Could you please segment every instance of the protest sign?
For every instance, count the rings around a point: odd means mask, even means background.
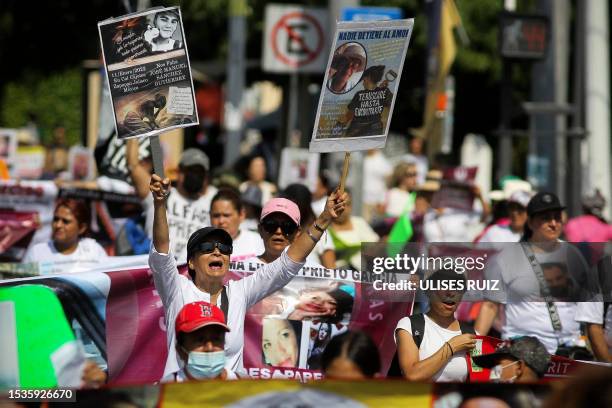
[[[93,154],[88,148],[80,146],[72,146],[69,151],[69,156],[68,158],[70,175],[72,180],[78,181],[93,180],[95,171]]]
[[[373,21],[367,22],[338,22],[337,28],[327,67],[319,102],[310,148],[310,152],[336,152],[362,150],[384,147],[394,105],[398,89],[404,61],[413,26],[413,19],[407,20]]]
[[[180,9],[176,7],[153,9],[103,21],[98,23],[99,32],[113,107],[115,124],[119,138],[157,135],[168,130],[198,124],[191,71],[182,23]]]
[[[279,175],[279,187],[282,189],[293,183],[298,183],[306,185],[313,193],[317,186],[318,173],[320,156],[309,152],[308,149],[294,148],[287,147],[282,150]]]
[[[0,129],[0,160],[2,160],[8,165],[14,164],[17,145],[17,131],[13,129]]]
[[[11,174],[12,177],[18,179],[30,179],[34,180],[38,179],[42,176],[44,168],[46,152],[44,147],[40,146],[21,146],[17,148],[16,155],[16,159]]]
[[[472,211],[475,197],[473,189],[475,179],[478,169],[477,167],[467,167],[459,166],[445,169],[443,173],[443,177],[440,190],[435,193],[432,200],[432,204],[433,208],[451,208],[466,211]]]

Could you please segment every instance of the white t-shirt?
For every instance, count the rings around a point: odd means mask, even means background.
[[[201,228],[206,227],[211,225],[210,218],[210,204],[214,195],[219,191],[216,187],[208,185],[205,195],[200,196],[197,200],[193,200],[183,197],[176,188],[171,188],[170,194],[167,200],[167,217],[169,229],[170,243],[170,248],[179,263],[185,263],[187,255],[187,242],[192,233]],[[152,195],[148,195],[143,201],[143,206],[146,212],[146,231],[148,236],[152,239],[154,208]]]
[[[485,279],[500,280],[501,291],[491,291],[486,293],[485,297],[493,301],[505,304],[505,324],[502,328],[502,338],[506,339],[519,336],[535,336],[540,340],[551,354],[555,352],[558,346],[563,343],[575,341],[580,335],[580,327],[576,320],[577,302],[554,302],[560,318],[562,328],[560,332],[556,333],[553,328],[549,312],[545,302],[541,299],[539,282],[520,245],[507,246],[491,261],[490,266],[485,271]],[[562,262],[569,266],[570,277],[584,287],[591,286],[592,282],[582,282],[584,276],[580,277],[579,272],[589,270],[585,261],[573,246],[563,244],[558,246],[556,250],[544,253],[534,252],[539,263]]]
[[[609,306],[606,312],[606,316],[604,316],[604,302],[579,302],[577,306],[575,319],[579,322],[590,323],[602,325],[605,325],[604,334],[609,349],[612,353],[612,306]]]
[[[424,315],[425,325],[421,343],[419,349],[419,357],[420,361],[426,359],[434,354],[448,341],[454,337],[462,334],[460,330],[456,331],[449,330],[438,325],[426,315]],[[465,356],[465,351],[456,353],[432,378],[433,382],[463,382],[467,379],[468,371],[467,362]],[[397,324],[394,337],[397,345],[397,331],[401,329],[406,331],[412,336],[411,322],[409,317],[403,317]]]
[[[493,225],[484,234],[479,241],[481,243],[488,243],[519,242],[521,238],[522,234],[515,232],[508,226],[497,225]]]
[[[373,205],[383,203],[387,189],[386,182],[387,177],[390,176],[393,170],[392,166],[388,159],[379,151],[371,155],[366,155],[363,161],[363,200],[364,204]]]
[[[233,240],[233,251],[231,257],[231,261],[240,261],[263,254],[264,250],[265,250],[262,238],[258,233],[244,229],[240,229],[238,237]]]
[[[247,310],[262,299],[285,286],[297,273],[303,265],[290,259],[285,250],[278,259],[269,264],[263,264],[257,272],[239,280],[230,280],[226,285],[229,303],[227,320],[227,324],[231,331],[226,334],[225,340],[226,368],[233,371],[243,371],[244,323]],[[167,254],[158,253],[152,244],[149,256],[149,264],[153,273],[154,284],[164,305],[168,351],[168,355],[163,378],[179,370],[181,362],[176,352],[175,341],[175,323],[177,315],[185,304],[197,301],[210,302],[211,298],[209,293],[201,291],[190,279],[178,273],[174,256]],[[220,307],[222,297],[218,296],[216,305]]]
[[[23,260],[24,263],[33,262],[39,262],[39,274],[68,273],[83,272],[94,268],[105,261],[108,256],[104,249],[94,240],[90,238],[83,238],[79,240],[77,248],[73,253],[65,255],[57,251],[51,240],[31,246],[26,253]]]

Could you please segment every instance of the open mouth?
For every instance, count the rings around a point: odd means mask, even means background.
[[[443,303],[447,306],[452,307],[456,305],[456,302],[452,301],[443,301]]]
[[[221,261],[211,261],[213,262],[209,263],[209,268],[212,270],[221,270],[223,266],[223,262]]]

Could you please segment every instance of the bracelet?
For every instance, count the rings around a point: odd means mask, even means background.
[[[309,228],[307,231],[307,234],[314,243],[316,245],[318,243],[318,239],[314,237],[314,236],[311,232]]]
[[[451,352],[451,358],[454,354],[454,352],[452,348],[452,347],[448,341],[446,342],[445,342],[448,346]]]
[[[316,219],[313,224],[314,228],[319,231],[323,233],[325,230],[325,229],[318,225],[316,221]]]

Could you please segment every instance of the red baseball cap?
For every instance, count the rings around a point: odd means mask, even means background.
[[[204,301],[195,302],[189,303],[183,306],[176,319],[175,329],[177,334],[181,332],[189,333],[206,326],[215,325],[223,327],[226,331],[230,331],[229,327],[226,325],[225,318],[223,311],[216,306]]]

